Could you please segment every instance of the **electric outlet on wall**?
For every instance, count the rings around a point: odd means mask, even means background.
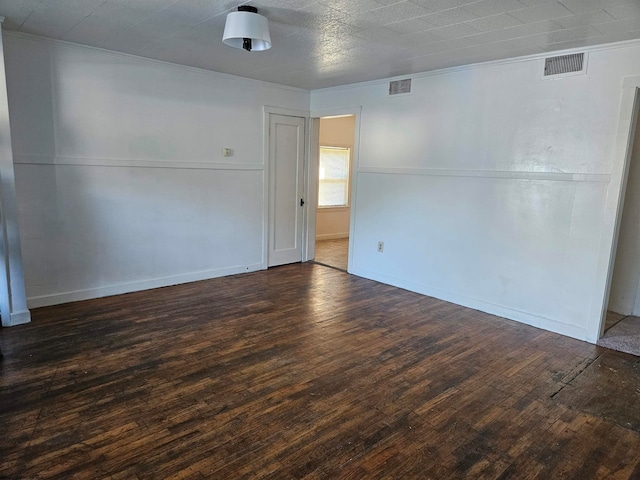
[[[377,246],[377,250],[379,253],[383,253],[384,249],[384,243],[383,241],[379,241]]]

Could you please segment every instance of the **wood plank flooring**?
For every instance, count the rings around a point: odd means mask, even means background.
[[[343,238],[341,239],[322,240],[316,242],[316,248],[315,261],[318,263],[346,271],[348,266],[348,238]]]
[[[32,324],[0,330],[0,346],[6,357],[0,365],[0,478],[139,479],[411,479],[640,478],[640,434],[618,422],[570,407],[571,399],[560,402],[553,398],[596,360],[611,353],[605,349],[310,263],[290,265],[266,271],[34,310]]]

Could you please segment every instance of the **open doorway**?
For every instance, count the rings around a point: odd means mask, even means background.
[[[351,209],[351,180],[353,172],[353,158],[354,152],[356,120],[355,115],[341,115],[320,118],[318,140],[319,145],[318,158],[318,200],[316,214],[315,261],[324,265],[347,271]]]
[[[598,342],[599,345],[640,356],[640,121],[637,117],[635,123],[635,133],[629,160],[628,173],[623,206],[619,229],[615,258],[603,335]],[[640,115],[640,109],[636,109],[636,117]]]

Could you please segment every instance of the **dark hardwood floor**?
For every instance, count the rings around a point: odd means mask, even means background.
[[[625,421],[624,410],[616,417],[572,407],[572,396],[612,389],[630,389],[638,407],[636,380],[617,370],[616,377],[630,380],[605,383],[609,370],[601,368],[587,381],[574,385],[585,370],[615,353],[589,344],[309,263],[284,266],[267,271],[34,310],[32,324],[0,330],[0,345],[5,356],[0,373],[0,478],[158,479],[171,478],[200,479],[365,479],[530,478],[551,479],[640,478],[640,433]],[[623,355],[615,368],[636,368],[635,357]]]

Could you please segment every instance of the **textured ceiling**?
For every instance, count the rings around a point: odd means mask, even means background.
[[[27,33],[297,87],[314,89],[395,76],[478,62],[624,40],[640,38],[640,0],[260,0],[256,1],[184,0],[0,0],[0,14],[6,17],[4,29]],[[269,19],[273,44],[270,51],[250,53],[225,46],[221,41],[226,14],[242,4],[254,5]]]

